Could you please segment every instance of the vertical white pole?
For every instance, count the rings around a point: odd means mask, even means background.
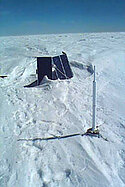
[[[96,114],[96,87],[95,74],[95,65],[94,67],[94,74],[93,87],[93,113],[92,126],[92,131],[94,131],[96,126],[95,127],[95,122],[96,118],[95,120]]]

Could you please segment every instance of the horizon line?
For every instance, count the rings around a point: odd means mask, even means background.
[[[0,37],[14,37],[27,36],[31,36],[46,35],[58,35],[73,34],[84,34],[99,33],[125,33],[125,31],[94,31],[92,32],[72,32],[58,33],[48,33],[34,34],[28,34],[14,35],[0,35]]]

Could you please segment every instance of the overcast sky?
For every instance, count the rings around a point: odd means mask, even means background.
[[[125,0],[0,0],[0,36],[13,35],[25,35],[23,34],[30,35],[34,34],[63,33],[73,33],[96,32],[114,32],[125,31]]]

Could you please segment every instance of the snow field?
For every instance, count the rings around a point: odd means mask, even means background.
[[[0,105],[1,103],[0,112],[0,153],[0,187],[40,187],[44,186],[57,187],[69,187],[75,186],[82,187],[118,187],[116,186],[125,187],[125,182],[124,176],[125,170],[124,164],[125,162],[124,155],[125,149],[124,145],[125,137],[124,128],[125,130],[125,102],[124,98],[125,92],[124,84],[125,76],[125,45],[123,41],[125,38],[125,33],[88,33],[83,34],[44,35],[33,36],[5,37],[0,38],[0,74],[7,74],[8,78],[0,80]],[[38,87],[30,88],[23,87],[35,80],[36,60],[35,56],[50,56],[59,55],[61,51],[67,52],[74,76],[71,80],[61,81],[49,81]],[[85,69],[88,64],[96,65],[97,95],[97,123],[100,127],[101,134],[109,139],[108,143],[102,139],[87,137],[74,137],[67,139],[56,140],[48,141],[22,142],[16,141],[20,138],[27,138],[46,137],[70,134],[80,132],[84,132],[91,126],[92,120],[92,84],[93,76]]]

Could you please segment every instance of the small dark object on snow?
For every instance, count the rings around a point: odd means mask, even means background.
[[[8,76],[4,75],[0,75],[0,78],[6,78]]]

